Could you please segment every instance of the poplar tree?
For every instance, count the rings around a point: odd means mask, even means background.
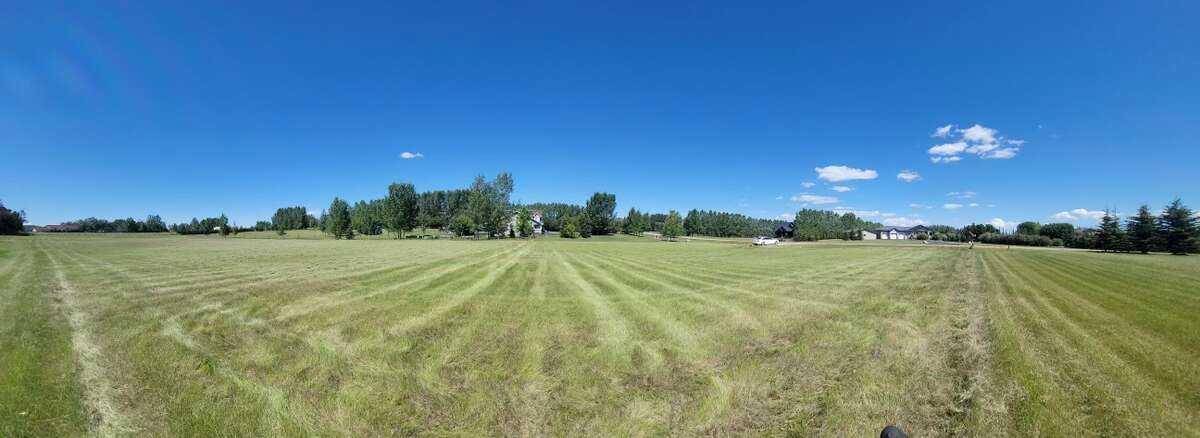
[[[668,214],[663,227],[662,235],[669,240],[673,240],[684,233],[683,221],[677,211],[671,210]]]

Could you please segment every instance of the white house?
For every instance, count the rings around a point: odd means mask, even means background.
[[[531,210],[530,212],[533,234],[535,236],[544,234],[545,230],[543,224],[543,216],[541,210]],[[505,231],[505,235],[512,234],[517,234],[518,213],[514,212],[509,222]]]
[[[873,230],[862,231],[863,240],[906,240],[917,234],[922,233],[929,234],[929,229],[921,224],[913,227],[886,227]]]

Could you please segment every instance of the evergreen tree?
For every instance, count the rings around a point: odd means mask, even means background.
[[[334,236],[335,240],[344,238],[349,239],[353,239],[353,233],[351,225],[351,217],[349,205],[345,201],[335,197],[330,206],[328,211],[327,228],[327,232]]]
[[[671,210],[668,214],[662,230],[662,236],[669,240],[673,240],[684,233],[683,221],[677,211]]]
[[[646,220],[643,214],[639,213],[636,209],[631,207],[624,221],[623,231],[627,234],[638,236],[644,232],[646,228]]]
[[[395,238],[399,238],[406,232],[415,228],[417,217],[417,197],[414,186],[410,183],[394,183],[388,186],[388,193],[383,205],[384,226],[393,233]]]
[[[1177,198],[1165,208],[1159,219],[1159,235],[1165,250],[1175,255],[1184,255],[1197,251],[1198,243],[1197,219],[1192,210],[1182,204],[1181,199]]]
[[[1146,205],[1142,205],[1139,209],[1137,215],[1129,219],[1126,223],[1126,233],[1132,250],[1145,254],[1157,248],[1157,243],[1158,227],[1157,218],[1151,213],[1150,208]]]
[[[1106,252],[1115,252],[1124,250],[1125,238],[1124,232],[1120,225],[1119,219],[1111,211],[1106,210],[1104,215],[1101,219],[1100,226],[1096,238],[1096,248]]]
[[[683,219],[682,224],[682,228],[684,233],[689,236],[693,235],[700,234],[700,214],[698,210],[692,209],[687,214],[686,218]]]
[[[616,197],[614,194],[598,192],[593,194],[586,204],[584,209],[590,232],[596,235],[604,235],[611,234],[616,230],[614,225],[615,219]]]
[[[574,238],[579,237],[578,225],[579,221],[577,214],[576,216],[568,216],[562,219],[562,226],[559,234],[561,238]]]

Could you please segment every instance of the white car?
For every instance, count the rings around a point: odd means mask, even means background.
[[[753,245],[757,246],[776,245],[780,244],[779,239],[770,237],[760,236],[753,239]]]

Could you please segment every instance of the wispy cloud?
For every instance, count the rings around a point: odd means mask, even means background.
[[[921,176],[918,172],[910,170],[903,170],[897,174],[897,179],[898,179],[906,183],[911,183],[920,180]]]
[[[805,181],[807,182],[802,182],[801,185],[804,188],[811,188],[815,186],[817,184],[816,183]]]
[[[908,207],[915,209],[928,209],[932,208],[931,206],[923,204],[917,203],[911,203],[907,205],[910,206]]]
[[[955,192],[950,192],[945,195],[948,197],[960,199],[967,199],[974,198],[978,194],[972,191],[953,191]]]
[[[928,222],[918,218],[898,216],[896,217],[891,217],[883,219],[882,223],[887,226],[902,227],[909,227],[919,225],[927,225]]]
[[[943,209],[950,210],[956,210],[962,208],[963,206],[962,204],[952,203],[947,203],[942,205]]]
[[[825,196],[803,193],[791,197],[791,201],[799,203],[821,205],[838,203],[839,201],[837,197]]]
[[[1097,220],[1101,219],[1106,213],[1103,211],[1090,210],[1082,208],[1077,208],[1067,211],[1061,211],[1051,216],[1051,219],[1062,221],[1068,221]]]
[[[932,163],[950,163],[960,161],[964,155],[974,155],[982,159],[1009,159],[1015,157],[1026,140],[1006,138],[1000,135],[998,130],[978,124],[975,124],[967,128],[961,129],[955,129],[950,125],[937,128],[933,137],[938,138],[952,138],[955,133],[959,137],[954,141],[933,146],[927,150]]]
[[[848,192],[854,190],[852,187],[844,186],[834,186],[830,188],[830,189],[836,192],[843,193]]]
[[[867,169],[861,169],[840,165],[832,165],[824,167],[818,167],[814,169],[818,174],[819,179],[831,182],[838,182],[858,180],[871,180],[877,178],[878,174],[875,170]]]
[[[399,154],[400,158],[407,160],[424,158],[424,155],[419,152],[414,152],[406,151]]]
[[[953,128],[953,125],[946,125],[941,127],[936,128],[935,132],[930,136],[936,138],[944,138],[948,136]]]

